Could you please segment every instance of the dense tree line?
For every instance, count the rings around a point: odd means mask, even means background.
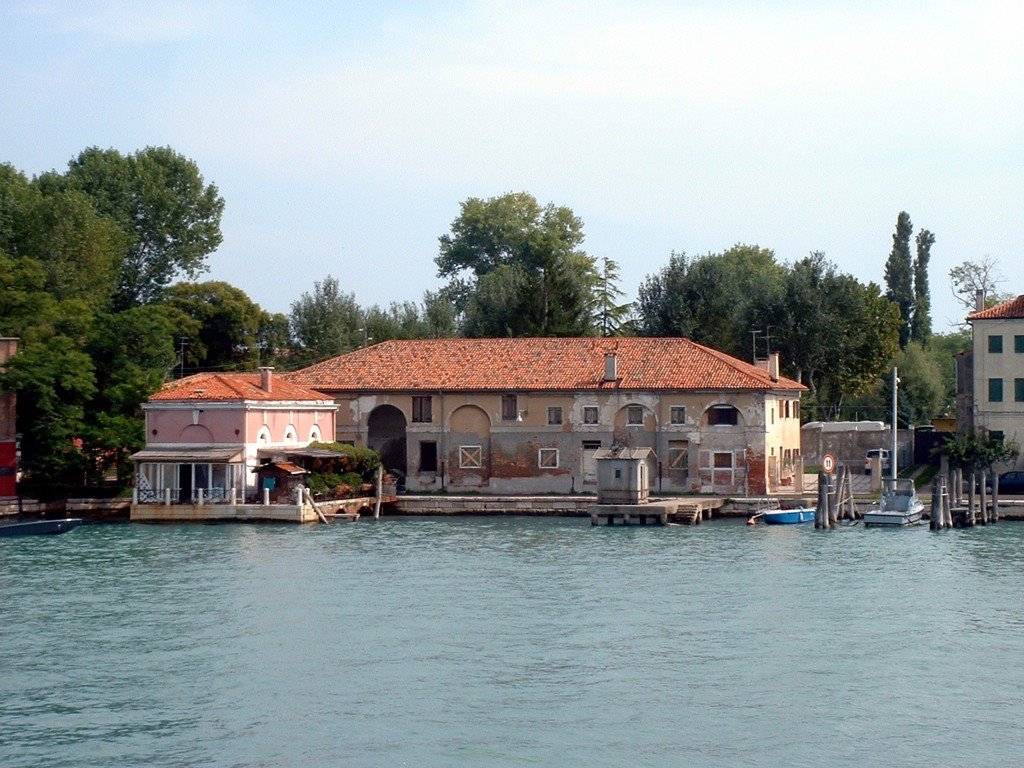
[[[791,264],[778,261],[771,250],[748,244],[697,257],[672,252],[666,264],[642,281],[636,302],[623,301],[617,262],[585,252],[583,222],[567,207],[541,203],[525,192],[464,200],[448,232],[440,236],[435,264],[443,287],[425,293],[421,301],[364,307],[330,274],[293,302],[288,315],[266,313],[241,290],[222,281],[197,282],[219,242],[223,200],[192,161],[167,148],[148,148],[130,155],[91,147],[70,162],[66,170],[30,179],[9,165],[0,165],[0,334],[21,337],[21,346],[0,384],[17,390],[24,468],[55,487],[94,483],[114,469],[125,476],[128,455],[144,443],[140,404],[168,378],[201,370],[250,370],[264,363],[290,369],[387,339],[468,336],[682,335],[743,359],[780,351],[787,373],[810,387],[804,418],[879,417],[888,368],[899,363],[908,393],[905,419],[917,422],[947,407],[952,399],[952,367],[941,364],[966,343],[963,335],[932,336],[926,267],[934,236],[925,229],[918,233],[916,259],[910,257],[911,220],[901,212],[886,272],[886,294],[874,283],[862,284],[816,252]],[[954,290],[966,297],[991,276],[966,261],[953,276]]]

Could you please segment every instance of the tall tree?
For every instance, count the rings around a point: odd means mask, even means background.
[[[632,303],[618,303],[624,293],[619,287],[619,265],[614,261],[606,257],[601,260],[601,279],[597,294],[597,310],[595,321],[601,336],[607,337],[624,335],[632,308]]]
[[[914,309],[910,335],[912,340],[916,341],[923,345],[927,343],[932,333],[932,319],[930,313],[930,297],[928,273],[928,266],[930,259],[930,250],[935,241],[935,235],[928,230],[922,228],[916,236],[916,256],[914,262]]]
[[[1004,280],[999,271],[997,260],[988,255],[977,261],[965,261],[951,269],[949,273],[953,295],[969,314],[978,308],[977,303],[980,297],[983,307],[989,307],[1014,297],[1010,294],[998,291],[998,287]]]
[[[488,199],[470,198],[461,204],[459,216],[453,221],[450,233],[439,237],[438,275],[449,280],[444,290],[463,319],[466,335],[558,336],[591,334],[594,309],[600,278],[593,259],[580,249],[584,237],[581,220],[564,206],[540,205],[534,197],[522,191]]]
[[[315,281],[313,291],[303,293],[300,298],[291,304],[290,321],[291,332],[296,345],[293,359],[300,364],[307,364],[328,357],[345,353],[364,345],[369,335],[363,324],[363,314],[352,293],[342,293],[338,279],[329,275],[321,281]]]
[[[127,242],[117,266],[118,277],[112,305],[118,309],[150,303],[159,299],[168,285],[181,274],[193,279],[206,269],[205,258],[221,244],[220,223],[224,202],[214,185],[205,183],[196,164],[168,147],[149,147],[126,157],[114,149],[104,150],[94,147],[82,152],[62,175],[53,172],[40,176],[35,185],[45,192],[66,189],[78,190],[89,197],[98,213],[109,217],[121,227]]]
[[[899,338],[900,348],[904,348],[910,339],[914,307],[913,267],[910,246],[910,240],[913,229],[909,214],[902,210],[898,216],[895,232],[893,236],[893,246],[885,267],[886,297],[898,306],[902,320]]]

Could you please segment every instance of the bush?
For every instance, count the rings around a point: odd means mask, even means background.
[[[337,458],[318,458],[313,462],[315,471],[334,471],[342,474],[347,473],[356,473],[362,480],[355,485],[356,489],[363,482],[374,482],[377,469],[381,464],[380,456],[376,451],[366,448],[337,443],[314,442],[309,445],[310,448],[329,450],[337,454]]]

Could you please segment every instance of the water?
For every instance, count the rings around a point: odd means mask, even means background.
[[[1009,523],[963,531],[774,528],[719,522],[688,528],[591,528],[587,519],[400,519],[331,526],[86,526],[63,536],[0,540],[0,766],[31,766],[663,766],[934,766],[1017,765],[1024,761],[1024,567],[1024,525]]]

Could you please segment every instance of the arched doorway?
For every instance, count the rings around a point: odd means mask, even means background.
[[[474,487],[488,486],[490,478],[491,454],[490,420],[486,412],[477,406],[465,405],[453,410],[449,420],[450,430],[449,434],[450,446],[448,461],[448,473],[452,485]]]
[[[390,405],[383,405],[374,409],[369,415],[367,445],[379,453],[385,469],[403,479],[407,474],[406,419],[400,408]]]

